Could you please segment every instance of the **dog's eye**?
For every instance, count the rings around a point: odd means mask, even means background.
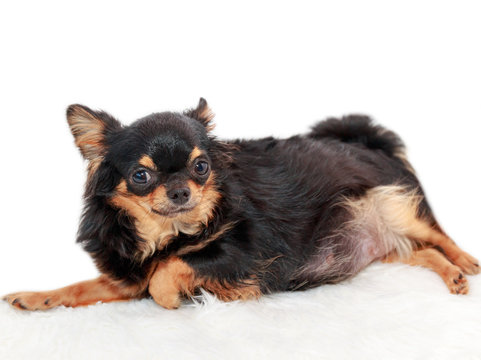
[[[148,183],[151,178],[151,175],[145,170],[138,170],[132,175],[132,179],[135,183],[140,184],[144,184]]]
[[[209,164],[205,161],[197,161],[195,165],[195,172],[200,175],[204,175],[208,172],[209,168]]]

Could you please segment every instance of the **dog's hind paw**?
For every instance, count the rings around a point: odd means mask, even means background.
[[[481,268],[477,259],[473,257],[469,254],[463,251],[454,259],[452,259],[455,264],[461,268],[464,273],[469,275],[473,275],[477,274],[481,272]]]
[[[449,270],[444,274],[443,278],[448,288],[452,294],[467,294],[469,291],[469,284],[466,278],[461,270],[458,266],[449,266]]]

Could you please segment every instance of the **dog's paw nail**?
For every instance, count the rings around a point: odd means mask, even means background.
[[[454,279],[453,282],[456,284],[458,284],[458,280]]]
[[[458,278],[461,279],[463,278],[463,274],[461,273],[460,273]]]
[[[479,264],[475,263],[477,264],[474,264],[474,266],[479,267]]]
[[[18,303],[19,299],[17,298],[13,300],[12,305],[16,305],[14,304]]]
[[[50,299],[46,299],[44,302],[45,305],[48,305],[50,301]]]
[[[27,310],[27,307],[20,303],[19,302],[19,307],[24,310]]]

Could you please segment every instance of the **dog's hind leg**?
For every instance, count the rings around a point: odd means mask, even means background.
[[[378,236],[374,236],[383,240],[381,246],[387,255],[394,250],[402,257],[409,257],[411,248],[437,247],[451,262],[460,267],[463,272],[471,275],[479,273],[481,269],[477,260],[473,257],[459,248],[450,238],[441,231],[434,218],[428,220],[419,215],[419,207],[424,197],[416,191],[406,189],[401,186],[392,185],[390,186],[381,186],[371,189],[364,198],[345,201],[344,206],[349,209],[352,215],[351,227],[363,229],[374,228],[370,232]]]
[[[468,282],[461,269],[447,260],[445,256],[434,248],[425,248],[423,249],[414,251],[409,258],[403,258],[395,253],[390,254],[384,259],[382,261],[387,263],[400,262],[415,266],[422,266],[430,269],[436,272],[443,280],[452,294],[467,294],[469,290]]]
[[[111,280],[107,276],[103,275],[95,279],[81,282],[56,290],[41,292],[21,292],[8,295],[4,297],[6,301],[16,308],[24,310],[44,310],[63,305],[69,307],[85,306],[99,302],[107,302],[127,300],[137,297],[142,294],[142,289],[137,286],[127,287],[121,285]]]
[[[471,275],[478,274],[481,270],[478,260],[459,248],[448,236],[433,228],[426,222],[420,219],[416,219],[416,221],[412,222],[407,229],[407,236],[411,239],[420,244],[421,246],[430,245],[437,247],[453,263],[458,266],[465,273]]]
[[[344,205],[352,214],[352,220],[347,224],[353,233],[362,234],[367,232],[371,238],[379,239],[376,244],[380,252],[385,254],[387,261],[401,261],[409,264],[426,266],[438,272],[445,281],[452,292],[464,293],[459,288],[464,281],[460,279],[452,279],[461,271],[466,274],[477,274],[481,271],[478,261],[473,257],[459,248],[448,236],[443,233],[432,215],[426,217],[426,207],[420,211],[420,206],[424,198],[418,191],[409,190],[400,186],[393,185],[373,188],[363,198],[345,201]],[[369,239],[365,235],[361,238]]]
[[[469,289],[467,281],[463,273],[471,275],[478,274],[481,269],[477,260],[473,257],[459,248],[450,238],[441,231],[439,226],[436,221],[431,221],[418,217],[412,206],[410,210],[401,202],[397,202],[400,207],[391,206],[390,217],[397,220],[391,222],[391,226],[401,233],[413,242],[414,251],[408,255],[393,251],[382,261],[387,262],[399,261],[412,265],[419,265],[432,269],[440,275],[452,293],[461,294],[466,294]]]

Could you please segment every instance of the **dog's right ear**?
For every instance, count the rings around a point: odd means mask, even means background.
[[[75,142],[84,158],[91,161],[101,158],[105,154],[106,150],[105,136],[110,132],[116,131],[122,127],[118,121],[108,114],[104,112],[96,112],[85,106],[76,104],[68,106],[67,113],[67,120],[71,131],[75,139]]]

